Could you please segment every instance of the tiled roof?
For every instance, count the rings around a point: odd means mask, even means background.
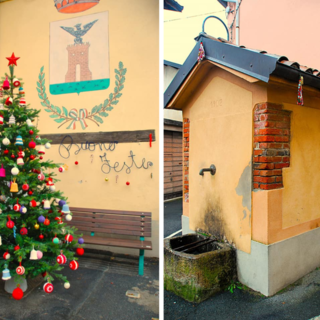
[[[215,38],[201,32],[195,39],[197,43],[181,68],[167,89],[164,96],[164,107],[168,104],[196,64],[198,55],[199,43],[203,42],[205,53],[205,59],[212,61],[251,76],[268,83],[270,75],[276,76],[291,81],[298,83],[300,76],[304,76],[304,85],[310,86],[320,90],[320,74],[319,70],[304,66],[295,61],[291,61],[285,56],[274,54],[270,54],[263,50],[251,49],[244,46],[238,46],[222,38]]]

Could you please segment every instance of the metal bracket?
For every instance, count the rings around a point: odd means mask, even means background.
[[[209,172],[212,174],[210,175],[215,175],[216,171],[216,169],[215,165],[212,164],[209,168],[204,168],[200,170],[199,175],[202,175],[203,177],[204,173],[205,172]]]

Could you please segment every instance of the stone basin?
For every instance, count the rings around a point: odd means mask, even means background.
[[[164,240],[164,283],[165,289],[172,292],[188,301],[198,303],[227,288],[231,281],[236,279],[236,261],[235,250],[228,244],[215,241],[201,247],[192,253],[185,253],[173,250],[180,246],[204,239],[204,236],[197,234],[187,234],[182,236],[179,236]]]

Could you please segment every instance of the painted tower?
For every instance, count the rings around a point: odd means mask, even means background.
[[[80,44],[76,44],[67,46],[68,56],[68,70],[65,77],[65,82],[77,82],[76,75],[76,68],[78,64],[80,67],[80,81],[85,81],[92,80],[92,74],[89,68],[89,51],[90,43],[84,43]]]

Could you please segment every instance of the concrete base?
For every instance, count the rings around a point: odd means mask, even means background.
[[[181,217],[182,233],[183,235],[193,233],[195,233],[195,231],[190,229],[189,226],[189,217],[182,215]]]
[[[255,241],[251,241],[251,252],[250,254],[237,250],[237,259],[238,277],[241,282],[254,290],[258,291],[267,296],[273,295],[282,289],[291,284],[313,270],[320,265],[320,227],[313,230],[291,238],[269,245],[262,244]]]

